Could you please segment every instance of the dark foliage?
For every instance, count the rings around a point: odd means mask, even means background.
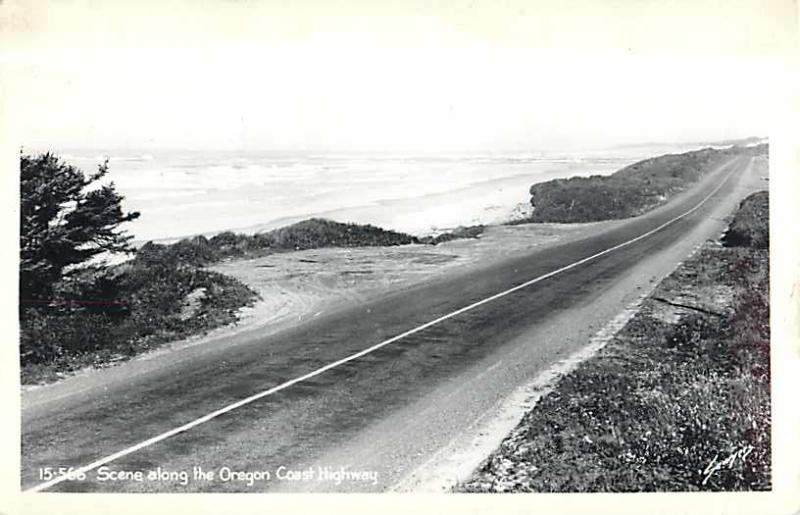
[[[57,299],[49,303],[22,305],[20,320],[20,351],[23,383],[53,379],[57,374],[91,365],[100,365],[127,358],[165,342],[199,333],[236,321],[236,311],[256,299],[256,293],[239,281],[221,274],[192,266],[181,266],[174,263],[143,263],[134,261],[102,271],[90,271],[58,284],[53,291]],[[186,299],[193,293],[197,294],[198,302],[193,306],[188,305]]]
[[[116,192],[113,183],[103,185],[99,182],[108,172],[107,163],[100,165],[97,172],[87,176],[80,170],[64,163],[53,154],[48,153],[37,156],[20,155],[20,296],[25,299],[48,297],[54,284],[65,276],[75,272],[95,256],[107,252],[130,252],[129,237],[119,230],[120,224],[133,220],[140,215],[136,212],[124,213],[121,207],[122,197]]]
[[[769,247],[769,195],[767,191],[760,191],[749,196],[741,202],[739,208],[723,238],[723,243],[727,246],[744,246],[764,249]]]
[[[452,231],[443,233],[435,236],[427,236],[419,239],[420,243],[435,245],[457,239],[477,238],[485,231],[486,227],[483,225],[474,225],[476,226],[458,227]]]
[[[417,239],[410,235],[382,229],[371,225],[345,224],[323,219],[310,219],[260,235],[263,241],[267,241],[269,246],[273,248],[298,250],[325,247],[389,246],[416,243]]]

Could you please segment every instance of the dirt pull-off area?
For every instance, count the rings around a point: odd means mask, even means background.
[[[479,237],[447,241],[434,246],[417,244],[389,247],[325,248],[273,254],[258,258],[232,260],[214,265],[211,269],[239,280],[258,292],[260,298],[254,306],[242,309],[237,327],[220,329],[213,334],[262,326],[277,325],[283,321],[297,320],[316,315],[347,303],[365,302],[376,295],[421,282],[428,279],[470,267],[488,264],[521,252],[576,240],[609,228],[618,223],[618,221],[584,224],[528,224],[512,226],[489,226]]]
[[[698,490],[769,490],[771,485],[770,427],[769,280],[768,249],[759,246],[725,247],[718,241],[710,241],[666,279],[643,304],[639,313],[595,356],[560,381],[555,389],[535,406],[471,478],[457,487],[458,491],[475,492],[691,491]],[[743,202],[736,220],[742,225],[741,213],[746,210],[752,216],[766,216],[766,209],[749,209],[754,201],[762,203],[765,195],[755,194]],[[761,234],[748,239],[749,243],[769,241]],[[763,221],[746,226],[768,228]]]

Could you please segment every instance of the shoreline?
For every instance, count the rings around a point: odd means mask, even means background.
[[[667,156],[680,156],[700,150],[693,147],[676,149],[669,153],[644,154],[636,157],[614,158],[606,162],[596,156],[570,162],[570,166],[516,171],[489,179],[477,180],[445,190],[425,192],[419,195],[402,194],[371,199],[361,202],[277,216],[252,223],[233,223],[206,230],[185,230],[168,235],[151,238],[136,236],[132,243],[138,247],[148,242],[167,244],[200,236],[209,237],[226,232],[232,232],[251,235],[273,230],[312,218],[323,218],[343,223],[367,224],[420,237],[434,236],[460,227],[474,225],[500,225],[521,220],[532,215],[530,188],[534,185],[593,176],[607,177],[636,164]],[[706,146],[718,150],[733,150],[732,147]],[[669,146],[661,150],[670,150]]]
[[[171,225],[179,224],[178,228],[151,230],[148,218],[136,220],[143,233],[134,232],[134,242],[140,245],[148,242],[167,243],[202,235],[207,237],[228,231],[252,234],[269,230],[310,218],[328,218],[345,223],[370,224],[390,230],[424,236],[465,225],[499,224],[521,206],[530,203],[529,186],[556,178],[608,175],[650,154],[607,158],[599,157],[560,162],[535,161],[531,163],[495,163],[494,167],[509,166],[503,174],[490,167],[486,177],[468,177],[476,170],[463,169],[469,180],[460,179],[457,173],[452,176],[453,184],[447,187],[436,184],[452,180],[439,169],[430,170],[430,176],[410,176],[384,185],[385,177],[379,176],[371,186],[381,193],[358,197],[343,194],[341,180],[334,176],[332,188],[329,194],[299,195],[300,202],[308,203],[309,208],[298,209],[296,203],[286,204],[285,195],[277,197],[275,206],[264,205],[258,194],[265,186],[254,184],[252,191],[238,187],[227,192],[198,190],[201,196],[219,195],[221,202],[211,201],[205,210],[196,210],[190,203],[170,221]],[[131,206],[145,214],[163,211],[163,206],[151,200],[141,203],[135,202],[135,195],[130,195]],[[408,181],[433,181],[434,187],[415,189]],[[240,190],[241,201],[231,205],[231,195]],[[353,187],[360,192],[366,184],[356,178]],[[329,195],[342,195],[334,202],[330,202]],[[456,162],[453,171],[460,171]]]

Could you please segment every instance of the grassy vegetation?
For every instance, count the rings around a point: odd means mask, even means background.
[[[174,262],[146,263],[136,259],[103,272],[88,271],[58,285],[52,299],[42,302],[20,302],[20,343],[21,377],[23,384],[53,381],[65,373],[89,366],[101,366],[131,357],[165,342],[200,333],[235,321],[237,309],[254,301],[256,293],[237,280],[218,273],[191,266],[183,266]]]
[[[710,148],[679,154],[669,154],[641,161],[620,170],[609,176],[576,177],[565,179],[558,179],[536,184],[530,187],[531,199],[534,210],[529,221],[534,222],[575,223],[625,218],[641,214],[667,201],[670,197],[683,190],[727,159],[736,155],[766,153],[766,144],[754,147],[737,147],[719,150]]]
[[[768,250],[752,243],[765,240],[763,235],[747,240],[728,241],[726,247],[711,243],[659,285],[640,311],[602,351],[559,382],[554,391],[542,399],[475,474],[456,489],[468,492],[522,491],[527,492],[690,491],[769,490],[771,483],[770,426],[770,392],[769,269]],[[731,225],[766,230],[766,211],[750,207],[762,204],[764,194],[757,194],[745,200]],[[710,292],[722,293],[718,300]]]

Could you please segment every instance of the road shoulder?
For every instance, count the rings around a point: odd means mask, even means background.
[[[661,283],[643,303],[640,310],[602,350],[559,381],[555,388],[538,402],[470,478],[457,485],[455,491],[478,492],[697,491],[770,490],[769,267],[768,249],[745,246],[727,247],[712,239]]]

